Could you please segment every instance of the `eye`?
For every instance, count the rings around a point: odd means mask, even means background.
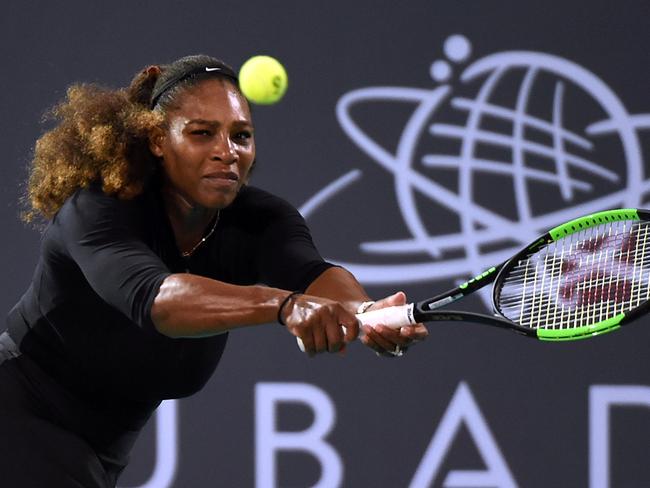
[[[206,129],[195,129],[190,132],[190,134],[198,136],[210,136],[212,132]]]
[[[235,133],[233,137],[234,140],[239,142],[242,143],[247,143],[253,136],[252,132],[250,131],[240,131],[236,133]]]

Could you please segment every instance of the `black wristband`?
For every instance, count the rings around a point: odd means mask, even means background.
[[[295,292],[292,292],[283,299],[279,306],[277,315],[277,319],[278,323],[286,327],[286,323],[283,321],[282,317],[282,313],[283,309],[292,298],[298,295],[302,294],[302,293],[298,291],[293,291]]]

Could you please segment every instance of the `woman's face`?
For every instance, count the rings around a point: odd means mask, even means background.
[[[166,113],[166,127],[162,133],[152,138],[151,149],[156,156],[161,157],[166,183],[193,207],[198,206],[213,209],[219,209],[230,205],[247,178],[255,157],[255,147],[250,109],[247,102],[233,84],[225,80],[216,78],[202,81],[179,95],[175,107]]]

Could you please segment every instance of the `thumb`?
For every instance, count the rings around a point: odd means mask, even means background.
[[[382,308],[392,306],[398,306],[406,304],[406,296],[403,291],[399,291],[395,293],[376,302],[377,306]]]

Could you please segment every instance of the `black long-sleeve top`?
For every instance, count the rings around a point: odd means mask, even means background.
[[[169,338],[157,332],[151,321],[151,307],[163,280],[171,273],[188,272],[239,285],[262,284],[289,290],[303,290],[330,265],[318,254],[304,220],[294,208],[283,200],[255,187],[244,187],[233,203],[222,211],[214,234],[187,259],[180,255],[158,191],[151,189],[131,201],[105,195],[96,184],[77,192],[68,199],[43,233],[41,256],[30,287],[8,316],[9,331],[20,339],[20,348],[52,378],[76,396],[91,403],[118,402],[125,408],[123,424],[140,425],[162,399],[187,396],[201,389],[218,365],[228,334],[202,338]]]

